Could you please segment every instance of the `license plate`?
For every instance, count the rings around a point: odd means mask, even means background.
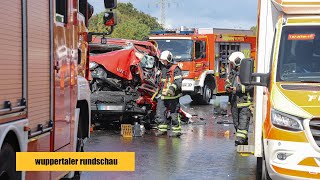
[[[123,106],[113,105],[106,105],[101,104],[97,105],[98,110],[114,111],[120,111],[124,109],[124,107]]]

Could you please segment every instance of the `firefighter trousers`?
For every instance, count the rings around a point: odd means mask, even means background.
[[[170,119],[169,121],[167,117],[167,112],[170,111],[170,114],[173,127],[174,126],[180,126],[180,120],[179,113],[180,105],[179,98],[175,99],[166,100],[162,100],[160,97],[158,100],[156,112],[156,121],[158,125],[159,126],[164,125],[166,126],[170,124]]]
[[[238,108],[236,103],[233,103],[231,109],[232,115],[234,127],[235,127],[236,131],[241,130],[248,131],[249,127],[250,119],[250,111],[249,107],[242,107]]]

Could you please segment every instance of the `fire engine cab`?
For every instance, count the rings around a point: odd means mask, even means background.
[[[175,61],[182,70],[183,77],[182,90],[184,94],[190,95],[193,101],[198,104],[208,104],[213,95],[221,95],[227,92],[224,89],[226,78],[230,68],[227,60],[229,55],[233,52],[238,51],[244,52],[248,58],[255,57],[256,45],[256,39],[252,31],[246,30],[218,29],[211,28],[197,29],[197,33],[193,30],[184,30],[182,27],[181,30],[167,31],[153,31],[148,40],[156,42],[160,51],[168,50],[172,52]]]

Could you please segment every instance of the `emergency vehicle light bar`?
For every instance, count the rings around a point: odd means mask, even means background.
[[[155,31],[151,31],[150,34],[154,35],[165,34],[178,34],[187,35],[192,34],[195,32],[193,31],[174,31],[170,30],[172,31],[164,30],[159,30]]]
[[[193,34],[195,32],[193,31],[180,31],[180,34],[189,35],[189,34]]]
[[[176,31],[170,31],[162,30],[158,30],[156,31],[151,31],[150,33],[155,35],[162,34],[176,34]]]

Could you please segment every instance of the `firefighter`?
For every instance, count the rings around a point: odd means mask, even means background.
[[[172,133],[168,134],[171,136],[181,136],[181,125],[180,116],[178,112],[180,108],[180,104],[179,99],[182,95],[182,89],[181,91],[182,83],[182,73],[179,67],[175,64],[173,64],[173,57],[171,51],[163,51],[160,56],[160,60],[163,65],[161,67],[161,84],[159,92],[160,96],[158,100],[156,114],[156,121],[158,125],[158,130],[156,134],[157,136],[165,134],[172,123]],[[167,116],[170,111],[171,123],[168,119]]]
[[[231,93],[231,110],[234,126],[236,130],[236,136],[235,145],[248,145],[248,132],[251,113],[250,111],[250,107],[252,104],[253,86],[246,86],[241,84],[239,78],[239,72],[241,60],[245,58],[244,54],[240,52],[235,52],[230,55],[229,60],[232,66],[233,66],[231,71],[226,81],[226,85],[225,87],[227,92]]]

